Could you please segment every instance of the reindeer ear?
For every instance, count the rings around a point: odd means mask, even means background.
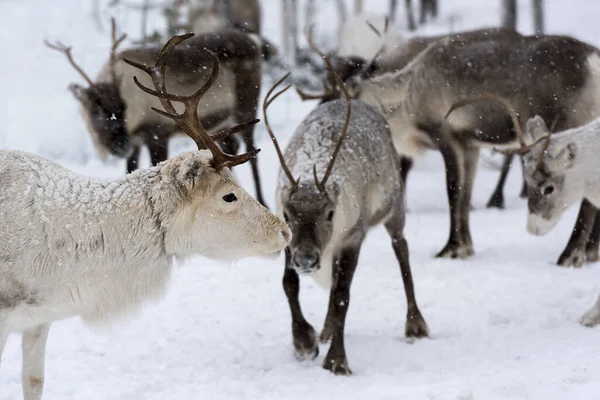
[[[531,118],[527,121],[526,128],[526,134],[532,142],[539,138],[551,134],[543,119],[538,115],[534,116],[536,117]]]
[[[85,88],[77,84],[70,84],[68,87],[69,91],[74,95],[74,97],[82,103],[87,103],[88,99],[87,93]]]

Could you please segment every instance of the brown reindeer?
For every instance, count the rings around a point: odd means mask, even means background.
[[[46,43],[49,47],[65,54],[70,62],[88,83],[88,88],[73,83],[68,87],[82,107],[82,115],[99,154],[104,157],[110,154],[127,159],[127,172],[131,172],[138,168],[139,153],[142,145],[148,146],[152,165],[168,159],[168,144],[170,137],[182,132],[172,120],[156,113],[148,113],[147,110],[160,104],[158,100],[139,91],[133,80],[134,69],[122,60],[127,58],[139,63],[148,65],[155,60],[161,50],[159,46],[131,48],[116,54],[116,49],[125,37],[116,38],[113,19],[112,39],[113,43],[109,59],[103,67],[96,80],[92,81],[74,61],[71,54],[71,48],[60,44],[53,45]],[[241,123],[256,118],[261,85],[261,43],[258,36],[233,29],[199,35],[188,40],[185,46],[174,49],[167,65],[171,74],[166,77],[167,88],[178,93],[189,94],[192,87],[206,80],[210,73],[205,67],[211,60],[205,50],[213,51],[219,58],[221,70],[216,82],[207,92],[198,109],[198,114],[207,129],[211,132],[233,123]],[[256,198],[264,205],[257,160],[253,157],[250,161],[256,189]],[[254,126],[250,126],[240,133],[248,152],[254,151]],[[219,142],[227,153],[238,154],[239,144],[235,137],[227,137]],[[140,81],[147,85],[151,83],[149,77],[143,76]]]
[[[600,115],[600,53],[597,48],[567,36],[500,36],[492,40],[474,40],[464,35],[460,37],[445,37],[429,44],[398,71],[384,73],[371,77],[369,73],[354,74],[345,79],[352,95],[376,107],[386,118],[391,126],[396,147],[403,156],[415,156],[430,148],[442,152],[446,167],[446,182],[450,207],[450,235],[447,243],[437,256],[455,258],[469,257],[474,253],[469,226],[471,192],[480,148],[503,144],[509,145],[517,140],[514,128],[504,107],[487,99],[461,108],[445,119],[446,110],[459,100],[483,93],[493,93],[507,99],[521,113],[518,118],[525,119],[537,115],[549,122],[558,117],[557,132],[581,125]],[[571,265],[579,263],[589,241],[597,243],[589,234],[600,230],[586,228],[599,224],[596,207],[583,200],[573,235],[557,262],[562,265]]]

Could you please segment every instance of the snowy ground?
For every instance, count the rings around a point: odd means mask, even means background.
[[[408,181],[408,216],[406,228],[418,301],[431,330],[431,338],[410,344],[402,336],[406,304],[398,267],[384,229],[374,229],[365,242],[353,288],[347,324],[346,348],[354,377],[336,377],[319,367],[327,348],[323,346],[318,360],[299,364],[291,353],[290,316],[281,285],[283,262],[248,259],[227,266],[201,258],[182,266],[175,275],[169,294],[159,304],[150,304],[138,318],[102,331],[89,329],[76,319],[59,322],[52,327],[48,344],[45,399],[329,399],[409,399],[413,400],[478,399],[597,399],[600,395],[599,330],[580,327],[576,320],[594,302],[600,290],[600,269],[597,264],[578,269],[560,269],[553,264],[567,241],[577,210],[571,209],[552,233],[541,239],[525,233],[526,202],[518,198],[520,169],[514,168],[508,181],[506,211],[491,211],[483,208],[499,173],[481,167],[476,184],[471,225],[477,254],[467,261],[435,260],[432,255],[444,245],[448,232],[448,216],[441,157],[433,153],[417,164]],[[0,14],[5,33],[0,41],[1,111],[0,147],[32,151],[52,158],[81,173],[116,178],[123,174],[124,162],[101,163],[96,157],[66,84],[81,80],[61,56],[42,47],[42,38],[60,39],[75,46],[75,56],[93,76],[108,53],[107,35],[94,31],[86,1],[0,1]],[[548,31],[572,35],[600,46],[599,5],[594,1],[546,0]],[[498,23],[497,1],[465,0],[441,1],[441,21],[426,30],[433,33],[448,30],[448,17],[455,16],[455,30]],[[0,373],[0,400],[21,399],[19,337],[10,337]],[[273,107],[271,120],[284,145],[312,104],[301,104],[292,92]],[[318,329],[322,325],[326,309],[327,294],[306,278],[300,295],[307,319]],[[259,128],[260,161],[268,199],[272,202],[277,161],[261,124]],[[264,9],[265,35],[278,41],[278,1],[268,0]],[[521,31],[531,32],[527,0],[522,2]],[[254,191],[246,165],[236,171],[250,192]],[[173,144],[173,153],[191,147],[184,139]],[[137,25],[132,16],[122,16],[133,31]],[[365,1],[383,8],[384,1]]]

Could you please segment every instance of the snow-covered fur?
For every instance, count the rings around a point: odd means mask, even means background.
[[[148,170],[139,170],[118,181],[105,181],[76,174],[45,158],[19,151],[0,151],[0,327],[0,356],[7,334],[12,331],[23,331],[25,336],[41,331],[53,321],[80,315],[85,322],[105,322],[136,311],[144,301],[159,298],[166,288],[175,259],[197,254],[218,259],[234,259],[249,256],[263,256],[278,252],[288,244],[291,233],[283,221],[271,213],[243,190],[233,179],[228,168],[216,170],[210,166],[211,156],[208,151],[187,152]],[[26,398],[40,398],[43,370],[27,377],[28,359],[24,359],[24,389],[40,393]],[[39,358],[29,362],[43,365],[43,351]]]
[[[296,356],[302,358],[314,357],[318,352],[317,336],[314,329],[301,314],[298,296],[298,274],[311,274],[320,285],[330,289],[329,309],[320,340],[333,339],[322,366],[337,374],[350,374],[344,346],[343,332],[352,279],[364,238],[371,227],[384,223],[401,268],[408,302],[408,311],[406,323],[406,336],[427,337],[428,328],[417,306],[410,269],[407,243],[403,235],[405,212],[404,188],[400,173],[400,161],[392,142],[389,127],[384,118],[372,107],[361,101],[353,100],[351,104],[351,116],[348,131],[324,188],[315,182],[315,174],[320,183],[325,174],[343,129],[347,108],[346,100],[334,100],[320,105],[310,113],[297,128],[289,143],[284,157],[293,177],[300,183],[295,187],[284,173],[280,173],[276,195],[278,214],[284,217],[291,229],[293,237],[286,251],[286,263],[283,284],[292,314],[293,340]]]
[[[527,230],[534,235],[545,235],[555,227],[565,210],[575,203],[585,198],[597,208],[600,208],[600,166],[597,161],[600,150],[600,116],[585,125],[558,133],[552,134],[546,149],[545,140],[540,142],[528,153],[524,156],[525,176],[528,186],[528,211]],[[526,138],[530,143],[550,133],[542,118],[537,116],[527,121]],[[581,317],[580,323],[589,327],[600,324],[600,296],[594,306]]]

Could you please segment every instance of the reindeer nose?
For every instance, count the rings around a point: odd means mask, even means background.
[[[319,254],[315,252],[296,252],[294,255],[293,260],[296,267],[301,272],[311,272],[318,268],[319,260]]]

